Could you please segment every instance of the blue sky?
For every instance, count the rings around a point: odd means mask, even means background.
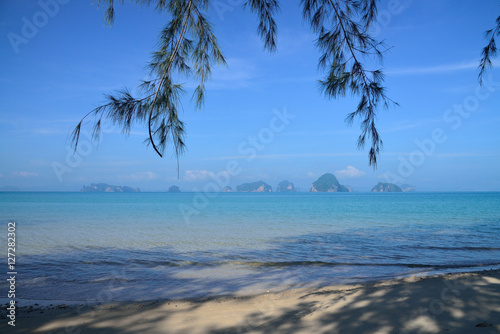
[[[368,191],[379,181],[411,184],[424,191],[500,190],[500,113],[500,62],[488,72],[486,85],[480,88],[477,81],[477,68],[485,30],[492,28],[500,12],[498,0],[466,1],[439,0],[431,1],[400,0],[380,1],[378,21],[372,33],[392,48],[385,55],[383,64],[370,66],[385,69],[388,95],[401,106],[379,113],[378,122],[384,145],[376,171],[368,165],[367,150],[357,150],[356,145],[359,128],[356,123],[350,127],[343,122],[346,114],[354,110],[357,99],[327,100],[318,90],[317,80],[323,76],[317,69],[318,52],[314,46],[315,37],[302,19],[298,1],[283,1],[279,15],[278,52],[271,55],[265,51],[256,33],[256,16],[240,7],[243,1],[222,0],[208,12],[229,66],[215,69],[212,80],[207,86],[207,97],[203,111],[195,110],[190,98],[193,85],[187,82],[181,117],[186,124],[188,150],[180,160],[180,176],[177,180],[177,161],[169,151],[162,160],[143,143],[148,131],[138,124],[127,138],[115,127],[107,126],[98,147],[83,136],[76,156],[69,152],[69,134],[80,118],[104,100],[102,95],[124,87],[134,89],[148,73],[144,68],[155,45],[159,31],[168,21],[168,15],[128,3],[117,7],[115,24],[111,28],[104,25],[104,10],[85,0],[21,0],[0,2],[0,61],[0,186],[13,185],[25,190],[79,190],[83,184],[98,182],[139,187],[144,191],[164,190],[174,184],[186,191],[203,189],[217,176],[232,186],[261,179],[274,187],[285,178],[303,190],[308,190],[315,179],[325,172],[333,172],[343,184],[349,185],[356,191]]]

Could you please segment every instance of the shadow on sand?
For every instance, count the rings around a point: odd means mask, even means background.
[[[94,306],[51,308],[20,313],[16,321],[15,333],[207,333],[211,334],[236,333],[386,333],[500,333],[500,274],[497,270],[475,274],[460,274],[426,278],[413,278],[404,280],[351,286],[289,290],[278,293],[268,293],[249,297],[229,296],[191,300],[180,299],[158,302],[113,303]],[[5,319],[0,326],[1,333],[8,333]]]

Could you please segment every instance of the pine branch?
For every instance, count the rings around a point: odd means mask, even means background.
[[[178,118],[178,111],[180,103],[180,95],[183,91],[182,86],[174,83],[172,79],[176,74],[185,75],[190,79],[197,79],[199,83],[193,94],[196,99],[196,107],[201,109],[204,99],[205,82],[211,77],[211,69],[214,63],[225,64],[225,60],[219,47],[211,26],[200,9],[208,10],[209,0],[137,0],[133,2],[147,6],[154,5],[156,10],[170,12],[171,19],[161,33],[158,48],[153,54],[149,66],[152,79],[141,83],[139,87],[145,96],[140,98],[133,97],[127,89],[109,95],[105,95],[106,103],[97,107],[85,115],[71,133],[73,146],[76,152],[82,125],[88,117],[93,116],[96,120],[93,127],[92,138],[97,141],[100,135],[102,123],[106,119],[120,125],[124,134],[128,134],[135,122],[144,122],[148,128],[148,138],[146,143],[152,145],[156,153],[161,157],[167,144],[172,144],[177,161],[179,174],[179,157],[185,150],[184,134],[185,130],[184,123]],[[115,0],[97,0],[98,5],[107,4],[105,18],[109,24],[113,24]],[[191,71],[191,62],[195,71]],[[122,4],[123,0],[116,0]]]
[[[482,57],[478,68],[480,71],[478,78],[480,85],[484,84],[483,83],[483,77],[487,69],[492,68],[492,63],[491,58],[497,56],[498,51],[496,46],[495,37],[500,35],[500,15],[496,20],[497,26],[493,29],[487,30],[484,35],[486,39],[490,39],[488,43],[483,49],[481,53]]]
[[[192,0],[190,0],[187,7],[185,20],[179,37],[169,60],[167,68],[162,78],[161,79],[153,99],[149,113],[148,126],[149,138],[152,145],[157,154],[161,157],[163,157],[156,146],[152,135],[151,124],[154,106],[158,96],[158,94],[166,78],[169,77],[173,62],[179,50],[180,45],[184,38],[191,11]]]
[[[243,6],[249,6],[251,11],[257,13],[259,19],[259,23],[257,31],[261,38],[263,39],[265,48],[272,52],[276,51],[277,47],[276,43],[277,37],[277,25],[274,19],[274,15],[278,13],[280,9],[278,0],[248,0]]]
[[[149,66],[152,79],[141,83],[139,87],[145,96],[141,98],[134,98],[126,89],[106,97],[106,103],[96,108],[83,117],[72,132],[72,142],[76,151],[83,121],[93,115],[96,119],[92,134],[93,140],[99,140],[102,122],[106,119],[122,126],[123,133],[128,134],[134,122],[144,122],[148,127],[147,143],[152,145],[156,153],[161,157],[167,144],[171,143],[179,165],[179,157],[185,149],[184,134],[184,125],[178,116],[182,86],[174,83],[172,78],[177,74],[199,81],[192,95],[196,108],[202,108],[205,96],[205,82],[211,78],[213,64],[226,64],[210,23],[201,11],[208,9],[210,0],[133,0],[137,4],[154,7],[159,12],[167,11],[172,18],[161,33],[159,46],[152,56]],[[313,30],[318,34],[317,45],[323,53],[317,66],[328,73],[320,82],[321,88],[327,97],[336,98],[350,93],[361,97],[355,111],[346,116],[346,121],[351,124],[355,118],[360,117],[361,134],[358,139],[358,147],[362,148],[367,140],[371,140],[369,163],[375,167],[382,142],[375,124],[376,113],[381,106],[385,108],[396,103],[387,97],[382,83],[384,78],[382,70],[367,70],[361,61],[369,57],[382,58],[382,45],[370,37],[366,32],[377,15],[377,0],[301,0],[304,16],[310,23]],[[247,0],[244,6],[248,6],[258,17],[259,22],[257,30],[264,43],[264,47],[272,52],[276,50],[277,25],[274,17],[279,10],[279,0]],[[105,14],[106,22],[111,25],[115,17],[114,0],[96,0],[98,5],[105,4],[107,8]],[[488,58],[496,53],[494,38],[484,56],[484,65],[492,64]],[[491,35],[499,34],[498,27]],[[120,4],[125,1],[116,0]]]
[[[319,60],[318,68],[328,70],[328,74],[324,80],[320,80],[320,86],[327,97],[336,98],[345,96],[348,92],[361,97],[355,111],[347,115],[346,122],[351,125],[356,117],[361,117],[361,132],[357,144],[359,149],[363,148],[367,140],[371,139],[371,146],[369,152],[369,164],[376,168],[378,155],[383,143],[375,123],[377,112],[380,107],[386,108],[391,105],[398,105],[386,96],[385,89],[381,84],[384,77],[381,70],[366,70],[360,59],[376,55],[380,60],[384,51],[380,49],[383,45],[369,36],[366,32],[376,16],[376,1],[372,0],[355,1],[351,0],[302,0],[304,18],[308,19],[314,32],[318,33],[317,45],[323,53]],[[360,17],[362,25],[353,20]]]

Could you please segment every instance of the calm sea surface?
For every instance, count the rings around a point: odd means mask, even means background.
[[[146,300],[185,297],[201,297],[225,294],[256,293],[269,290],[275,291],[290,287],[331,285],[411,275],[500,268],[500,193],[269,193],[265,194],[231,193],[210,194],[210,198],[188,193],[20,193],[0,193],[1,246],[3,250],[0,259],[7,273],[7,221],[16,221],[17,298],[30,299],[98,301],[123,300]],[[0,287],[4,292],[7,284],[2,279]]]

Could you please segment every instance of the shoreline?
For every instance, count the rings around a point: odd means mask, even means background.
[[[17,307],[30,308],[37,310],[48,306],[53,307],[60,305],[72,306],[81,305],[91,306],[104,304],[117,303],[137,303],[168,302],[180,300],[187,301],[195,301],[208,299],[223,298],[227,296],[238,297],[251,297],[260,295],[264,293],[280,293],[291,290],[320,289],[335,286],[355,286],[374,285],[384,282],[397,282],[417,278],[432,278],[450,275],[477,274],[500,271],[500,265],[494,266],[476,266],[457,268],[453,268],[416,272],[391,276],[341,279],[341,280],[327,284],[323,281],[315,281],[296,283],[291,285],[283,284],[276,285],[272,284],[270,285],[262,283],[248,287],[243,287],[238,290],[227,290],[223,292],[206,291],[203,295],[197,295],[182,297],[164,297],[134,300],[114,299],[101,300],[69,299],[58,298],[54,299],[36,299],[16,298],[16,303]],[[0,297],[0,305],[6,305],[11,300],[6,297]],[[107,291],[101,291],[102,294],[109,296]],[[0,315],[2,310],[0,307]]]
[[[252,286],[252,288],[244,287],[240,290],[219,292],[208,291],[202,295],[196,296],[155,298],[135,300],[109,299],[105,302],[101,301],[80,299],[81,300],[60,298],[52,299],[36,299],[16,298],[16,306],[24,308],[29,308],[36,310],[46,307],[56,307],[60,305],[73,306],[83,305],[87,306],[91,306],[114,303],[143,303],[181,301],[193,301],[222,298],[229,296],[234,297],[251,297],[260,295],[266,293],[280,293],[293,290],[316,289],[328,288],[334,286],[339,286],[346,287],[355,286],[374,285],[385,282],[396,282],[408,280],[439,277],[450,275],[477,274],[500,271],[500,266],[473,266],[456,269],[450,268],[447,270],[435,270],[409,273],[394,276],[374,277],[343,279],[326,285],[324,281],[315,281],[298,283],[290,285],[276,285],[273,287],[263,284],[260,287]],[[11,299],[5,297],[0,297],[0,305],[7,305]],[[103,294],[108,294],[105,290]],[[2,311],[0,307],[0,315]]]
[[[500,269],[484,271],[410,277],[355,284],[329,286],[316,288],[306,287],[246,296],[234,295],[201,298],[162,300],[138,302],[114,302],[103,304],[74,303],[68,302],[56,305],[53,301],[30,306],[22,306],[17,309],[15,332],[23,333],[40,332],[75,332],[80,329],[82,333],[133,333],[137,332],[154,333],[158,332],[175,333],[376,333],[500,333]],[[7,323],[8,319],[3,316],[0,331],[12,329]]]

